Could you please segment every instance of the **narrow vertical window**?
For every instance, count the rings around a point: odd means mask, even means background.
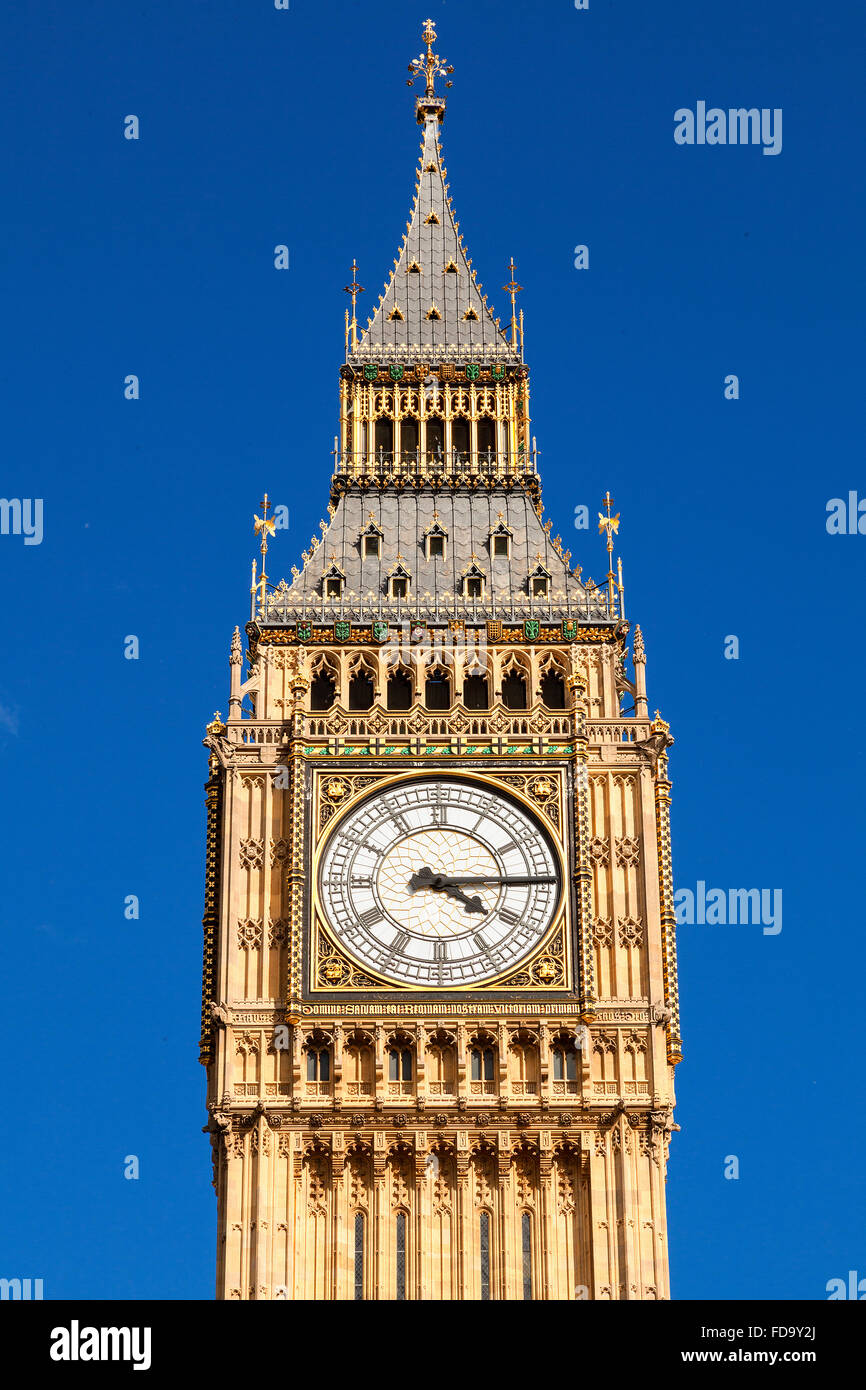
[[[396,1221],[396,1300],[401,1301],[406,1301],[406,1214],[401,1212],[397,1214]]]
[[[488,1213],[482,1212],[480,1216],[480,1259],[481,1297],[482,1301],[489,1301],[491,1296],[490,1291],[490,1218]]]
[[[356,1301],[364,1299],[364,1214],[359,1212],[355,1214],[354,1233],[355,1244],[354,1255],[354,1297]]]
[[[525,1211],[522,1216],[522,1262],[523,1284],[523,1300],[532,1300],[532,1274],[531,1215]]]

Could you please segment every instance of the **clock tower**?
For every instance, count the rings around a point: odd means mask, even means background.
[[[603,583],[584,578],[544,515],[513,261],[509,271],[510,323],[502,327],[479,284],[454,212],[439,138],[446,104],[435,83],[449,74],[427,20],[423,52],[409,70],[425,86],[415,105],[422,138],[411,214],[385,287],[364,329],[357,324],[358,268],[353,266],[328,514],[289,578],[272,585],[266,571],[274,522],[266,496],[256,521],[262,568],[254,567],[245,649],[237,627],[231,644],[229,714],[208,724],[207,859],[201,1042],[218,1213],[218,1299],[665,1299],[669,1294],[664,1180],[680,1049],[669,826],[668,724],[647,712],[645,644],[626,619],[621,571],[612,558],[619,521],[608,494],[598,519],[609,561]]]

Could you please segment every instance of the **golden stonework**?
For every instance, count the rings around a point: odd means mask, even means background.
[[[248,621],[230,626],[228,714],[209,721],[200,1057],[207,1070],[207,1130],[217,1207],[217,1298],[248,1301],[556,1301],[669,1299],[666,1182],[680,1036],[671,828],[670,726],[650,712],[644,635],[625,618],[619,517],[607,492],[584,564],[609,563],[601,584],[585,581],[543,508],[515,261],[509,263],[502,324],[481,290],[448,189],[440,140],[449,72],[428,19],[422,53],[411,66],[422,145],[406,233],[365,329],[358,321],[359,269],[350,267],[328,513],[302,555],[279,555],[285,576],[272,584],[265,570],[285,543],[268,493],[255,516]],[[375,145],[361,152],[369,200],[378,197]]]

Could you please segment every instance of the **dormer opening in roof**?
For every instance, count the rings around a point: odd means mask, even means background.
[[[396,563],[390,567],[387,576],[387,582],[388,596],[394,600],[403,600],[408,599],[411,581],[411,576],[403,561],[403,557],[398,555]]]
[[[551,573],[541,562],[539,557],[539,562],[530,573],[528,579],[529,592],[531,596],[537,598],[550,596]]]
[[[483,598],[486,578],[484,571],[477,562],[477,558],[473,555],[470,565],[465,568],[461,577],[462,593],[465,598],[479,600]]]
[[[509,559],[511,554],[511,547],[513,536],[512,530],[505,523],[500,512],[498,525],[490,530],[490,551],[493,558],[502,558]]]
[[[384,533],[376,523],[372,511],[370,517],[370,522],[360,536],[362,559],[379,559],[381,555],[383,537]]]
[[[427,560],[446,559],[447,532],[440,523],[438,513],[434,513],[433,524],[426,528],[423,535]]]
[[[346,581],[345,572],[337,561],[336,556],[332,556],[330,566],[323,574],[322,589],[324,597],[331,599],[338,599],[342,597]]]

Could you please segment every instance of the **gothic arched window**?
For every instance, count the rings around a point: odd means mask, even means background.
[[[447,671],[440,667],[436,667],[428,672],[425,684],[425,702],[427,710],[442,711],[451,708],[451,690],[450,679]]]
[[[566,708],[566,700],[565,683],[561,674],[555,670],[547,670],[541,681],[541,695],[543,703],[550,709],[562,710]]]
[[[330,1050],[326,1048],[309,1048],[307,1052],[307,1080],[311,1082],[319,1082],[326,1083],[330,1081]]]
[[[361,1211],[355,1213],[354,1228],[354,1300],[364,1300],[365,1238],[365,1217]]]
[[[577,1077],[577,1060],[576,1053],[573,1049],[557,1046],[553,1051],[553,1079],[557,1081],[575,1081]]]
[[[397,670],[388,677],[387,698],[387,708],[392,711],[403,711],[411,708],[413,697],[413,683],[409,674],[402,670]]]
[[[404,1301],[406,1297],[406,1234],[407,1220],[405,1212],[398,1212],[396,1218],[395,1242],[396,1246],[396,1301]]]
[[[486,677],[482,675],[472,675],[464,679],[463,692],[463,703],[468,710],[485,710],[489,708],[489,702],[488,685]]]
[[[389,1051],[389,1081],[400,1081],[406,1082],[412,1080],[412,1053],[410,1048],[394,1048]]]
[[[493,1081],[495,1074],[495,1061],[494,1052],[491,1047],[480,1048],[475,1046],[470,1051],[471,1071],[471,1080],[478,1081]]]
[[[509,709],[522,710],[527,708],[527,692],[526,681],[523,675],[517,670],[511,670],[504,676],[502,684],[502,696],[504,705]]]
[[[529,1212],[523,1212],[521,1220],[523,1300],[532,1300],[532,1219]]]
[[[327,666],[321,666],[312,679],[310,689],[310,710],[315,711],[325,711],[330,709],[335,702],[336,690],[336,684],[334,676]]]
[[[364,711],[371,708],[374,698],[374,686],[372,674],[364,667],[357,669],[351,676],[349,683],[349,711]]]

